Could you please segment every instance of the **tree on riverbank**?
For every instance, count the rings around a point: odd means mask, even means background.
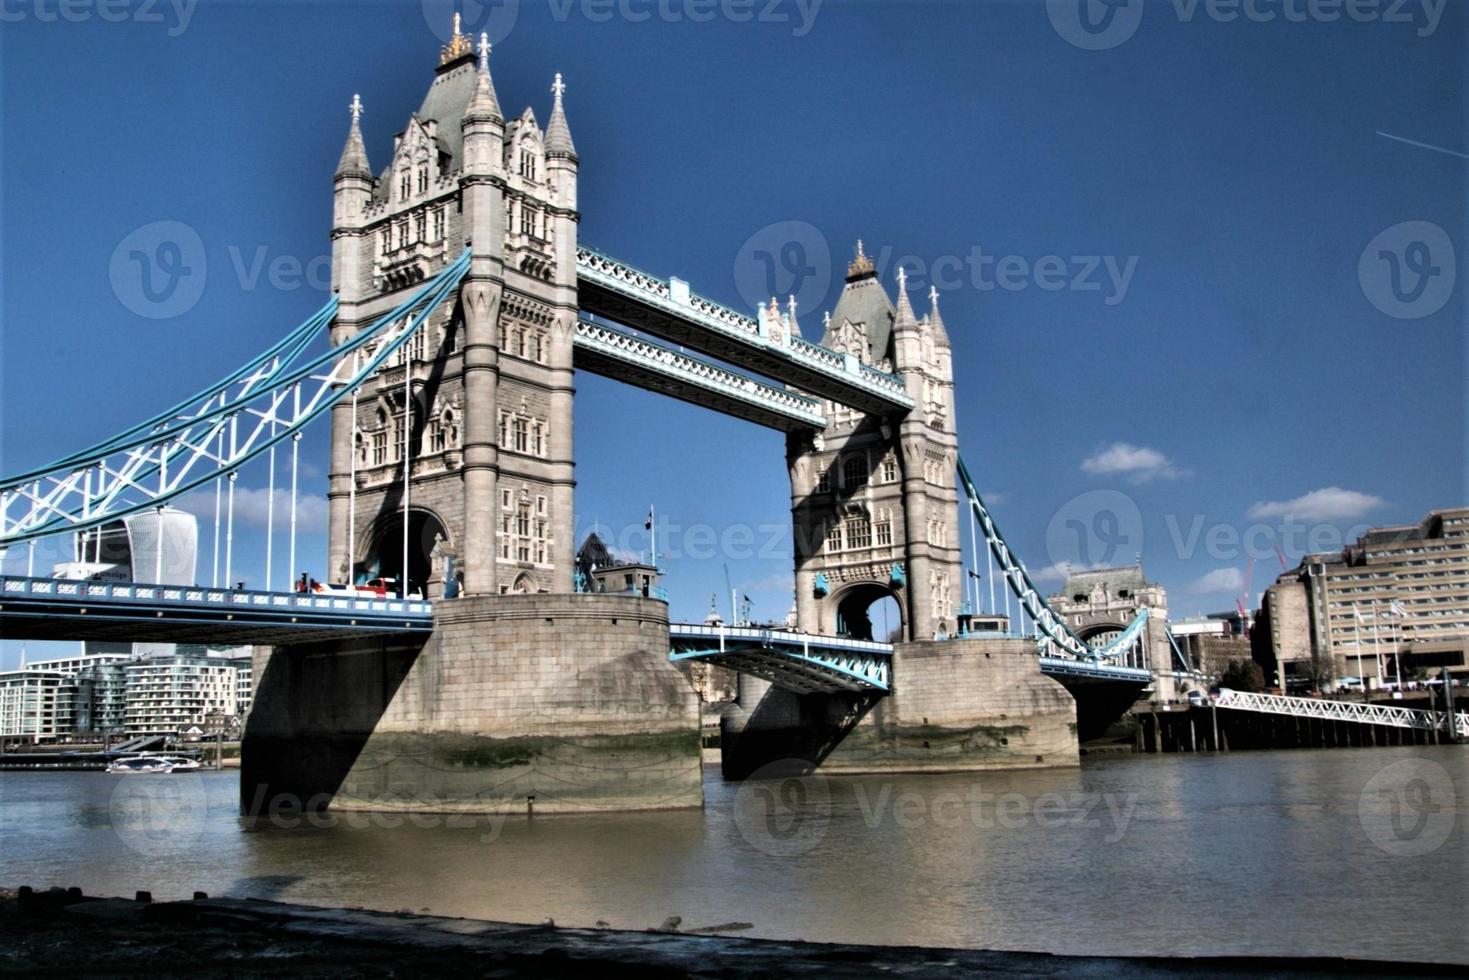
[[[1228,663],[1220,678],[1220,687],[1246,692],[1259,692],[1264,690],[1264,675],[1260,665],[1251,660],[1233,660]]]

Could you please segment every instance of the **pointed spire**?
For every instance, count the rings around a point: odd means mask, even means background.
[[[476,74],[476,86],[474,95],[465,110],[464,120],[493,120],[503,122],[503,117],[490,74],[489,59],[491,48],[487,33],[481,32],[478,48],[479,59]]]
[[[354,175],[372,177],[360,128],[360,119],[363,109],[359,95],[355,94],[349,108],[351,115],[351,123],[348,137],[335,172],[335,176]]]
[[[917,320],[907,293],[906,271],[900,265],[897,272],[898,286],[898,295],[894,325],[894,331],[906,328],[916,328]]]
[[[798,337],[802,335],[797,318],[797,303],[794,295],[790,295],[788,299],[788,306],[789,328],[792,335]]]
[[[931,286],[929,294],[930,303],[929,328],[933,331],[935,342],[944,345],[948,345],[948,337],[945,324],[940,313],[938,291],[936,286]]]
[[[564,111],[563,98],[566,87],[561,74],[557,73],[552,87],[553,97],[553,109],[546,131],[545,145],[547,156],[552,158],[560,156],[576,160],[576,152]]]

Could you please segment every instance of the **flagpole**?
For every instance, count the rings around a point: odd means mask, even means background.
[[[1374,651],[1374,655],[1377,663],[1377,667],[1379,682],[1380,685],[1383,677],[1383,663],[1380,648],[1380,633],[1378,623],[1378,613],[1376,607],[1376,600],[1374,599],[1372,603]]]
[[[1397,620],[1397,627],[1394,632],[1394,649],[1393,653],[1396,678],[1399,685],[1398,689],[1402,691],[1402,679],[1400,659],[1401,633],[1401,624],[1402,620],[1401,609],[1394,599],[1390,604],[1389,610]]]

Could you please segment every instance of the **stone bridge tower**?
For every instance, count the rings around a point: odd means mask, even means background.
[[[956,596],[963,588],[956,485],[957,443],[951,349],[934,290],[929,313],[920,321],[914,314],[900,269],[896,307],[888,297],[860,243],[836,308],[827,318],[821,344],[902,378],[915,407],[905,418],[878,417],[830,402],[825,405],[828,424],[823,433],[789,435],[787,452],[792,494],[798,627],[807,631],[879,639],[868,616],[869,606],[888,595],[897,600],[902,616],[902,639],[920,640],[951,632],[956,628]]]
[[[334,177],[333,284],[341,302],[330,336],[335,346],[399,303],[468,248],[472,264],[455,300],[444,303],[370,383],[333,410],[329,506],[329,580],[404,574],[403,511],[405,441],[409,458],[407,579],[435,596],[452,575],[463,594],[571,592],[573,562],[572,342],[577,308],[576,250],[578,161],[563,108],[564,86],[557,75],[548,127],[542,132],[530,108],[511,121],[503,116],[490,73],[488,41],[482,34],[478,54],[456,18],[454,36],[442,49],[432,82],[420,106],[394,140],[390,161],[376,176],[370,169],[355,97],[349,136]]]
[[[1125,566],[1071,571],[1058,593],[1047,598],[1051,608],[1089,645],[1100,645],[1123,630],[1143,607],[1148,609],[1149,617],[1144,636],[1141,662],[1130,665],[1147,667],[1155,673],[1154,699],[1174,701],[1179,693],[1178,680],[1174,677],[1176,665],[1167,626],[1168,612],[1166,591],[1162,585],[1147,581],[1141,564]]]

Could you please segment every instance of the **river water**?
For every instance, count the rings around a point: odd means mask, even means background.
[[[619,815],[480,817],[349,815],[245,824],[236,814],[238,779],[233,771],[166,776],[114,776],[102,773],[0,773],[0,887],[79,885],[90,894],[228,895],[530,922],[646,928],[678,914],[684,928],[750,922],[743,935],[888,944],[941,945],[1103,954],[1288,954],[1469,961],[1469,746],[1089,758],[1080,769],[726,784],[708,770],[705,810]]]

